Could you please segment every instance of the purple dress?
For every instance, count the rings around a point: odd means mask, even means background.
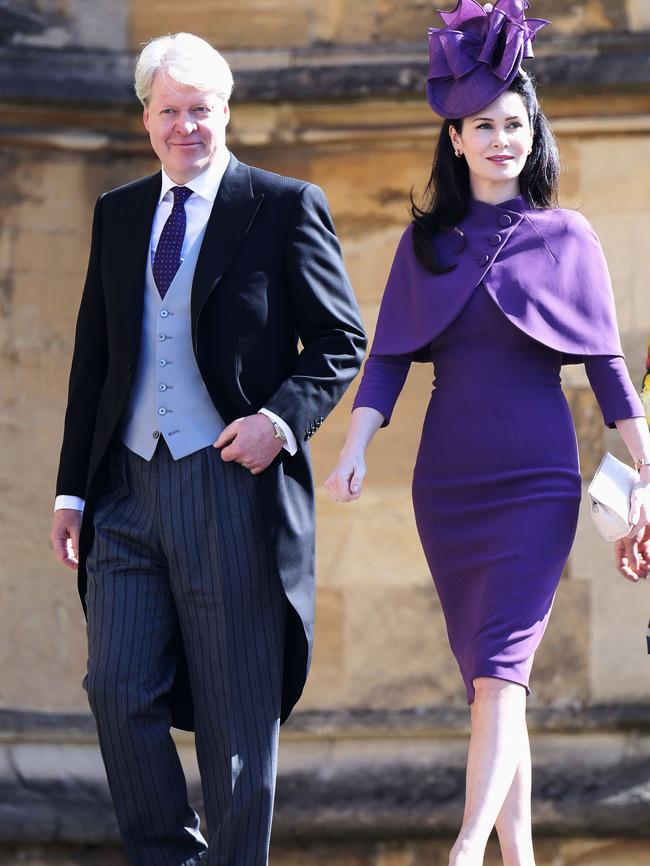
[[[435,368],[435,382],[426,414],[413,479],[413,500],[418,532],[440,598],[452,650],[460,668],[470,703],[474,696],[473,679],[480,676],[497,677],[528,687],[533,657],[546,628],[555,593],[575,536],[581,490],[576,438],[571,415],[559,383],[563,353],[534,339],[509,319],[480,281],[455,317],[433,339],[428,349]],[[593,355],[583,360],[607,424],[643,412],[620,355]],[[388,421],[414,354],[383,354],[373,346],[354,405],[375,407]]]

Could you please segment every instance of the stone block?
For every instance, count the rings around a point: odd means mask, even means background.
[[[617,839],[613,840],[581,839],[561,841],[558,845],[558,858],[557,863],[561,866],[646,866],[648,859],[648,843],[644,840],[627,840]]]
[[[345,641],[345,625],[346,609],[343,589],[321,585],[317,589],[314,649],[313,661],[305,692],[301,701],[301,707],[305,709],[316,707],[323,708],[337,707],[341,696],[341,687],[345,680],[345,664],[349,648]]]
[[[579,453],[581,476],[587,480],[591,479],[601,460],[604,452],[604,434],[605,428],[601,411],[591,388],[588,386],[584,388],[573,388],[565,389],[566,396],[571,410],[576,432]]]
[[[242,0],[235,5],[227,0],[193,0],[190,13],[187,4],[180,5],[174,0],[135,0],[130,5],[130,42],[132,50],[138,50],[141,43],[160,35],[189,29],[211,43],[219,50],[257,48],[273,48],[306,45],[310,42],[310,5],[308,0],[297,0],[289,6],[282,0]]]
[[[348,646],[346,704],[354,707],[394,709],[443,703],[462,704],[465,699],[461,679],[448,645],[443,615],[432,582],[413,587],[400,585],[398,574],[393,586],[378,586],[370,590],[364,586],[350,586],[346,593],[346,634]]]
[[[590,690],[593,700],[603,702],[635,701],[648,701],[650,697],[650,684],[646,638],[650,608],[647,582],[633,584],[625,580],[614,570],[612,549],[604,551],[604,562],[599,571],[598,577],[591,582],[592,616],[589,672],[591,680]]]
[[[577,199],[580,189],[580,177],[581,165],[579,143],[569,135],[560,134],[556,136],[561,159],[562,171],[560,188],[561,204],[566,207],[572,207],[579,203]],[[543,105],[543,92],[541,101]],[[554,123],[551,118],[551,125]]]
[[[622,210],[616,213],[599,210],[593,213],[593,225],[600,238],[610,271],[616,304],[619,326],[624,342],[639,335],[645,340],[650,332],[650,310],[647,301],[647,274],[645,264],[646,239],[650,234],[650,214]],[[631,369],[635,366],[635,377],[640,375],[640,362],[645,359],[641,357],[628,359]]]
[[[650,695],[650,686],[647,675],[648,658],[645,645],[645,638],[650,606],[646,603],[647,583],[632,584],[624,580],[614,569],[613,548],[599,536],[590,517],[585,484],[581,506],[578,530],[570,561],[571,579],[560,587],[561,592],[575,581],[588,596],[588,619],[575,637],[582,642],[585,632],[589,640],[587,666],[590,700],[597,702],[634,702],[647,700]]]
[[[581,138],[578,143],[580,154],[580,192],[583,204],[583,211],[589,219],[598,215],[638,215],[642,218],[647,217],[647,199],[643,183],[639,183],[639,174],[630,170],[629,159],[633,151],[635,165],[647,165],[650,161],[650,134],[640,133],[631,138],[625,135],[614,137],[605,134]],[[613,201],[618,203],[616,209],[611,208]]]
[[[128,49],[127,34],[129,0],[93,0],[92,4],[79,0],[67,0],[67,4],[70,8],[74,22],[75,42],[87,49],[99,48],[104,51],[109,50],[124,51]]]
[[[417,534],[409,490],[386,486],[365,490],[360,499],[352,503],[334,503],[324,491],[318,493],[317,505],[318,523],[317,547],[319,583],[324,586],[347,588],[361,587],[368,596],[376,589],[385,588],[395,585],[406,586],[427,586],[430,579]]]
[[[366,489],[372,489],[378,485],[401,488],[410,493],[411,480],[421,434],[423,420],[430,397],[433,366],[425,364],[413,364],[405,385],[394,410],[391,423],[377,432],[367,452],[366,459],[367,464]],[[361,382],[358,378],[352,385],[345,399],[329,417],[313,441],[314,470],[317,484],[321,484],[336,465],[349,426],[351,404]]]
[[[374,305],[373,316],[364,315],[364,321],[367,328],[374,328],[379,302],[383,292],[398,243],[407,222],[405,214],[404,225],[393,225],[368,231],[361,235],[355,232],[340,235],[346,266],[358,301],[362,304]]]
[[[626,0],[627,13],[630,29],[634,31],[650,30],[650,5],[644,0]]]
[[[331,0],[327,3],[311,2],[312,28],[312,38],[321,43],[354,44],[371,42],[374,34],[376,13],[376,0]]]
[[[430,3],[423,0],[378,0],[377,5],[378,14],[377,27],[379,41],[392,42],[412,42],[421,43],[426,57],[426,43],[427,27],[432,26],[441,26],[441,20]],[[439,4],[441,8],[449,9],[455,7],[455,2],[447,2]]]
[[[553,31],[555,35],[574,35],[579,36],[589,32],[601,32],[619,29],[624,29],[625,23],[621,6],[620,0],[578,0],[570,5],[566,4],[563,0],[545,0],[536,4],[534,16],[550,19],[553,25]]]
[[[591,632],[590,627],[591,606],[588,582],[571,579],[561,580],[547,629],[536,656],[531,677],[531,707],[548,706],[587,701],[590,697]]]
[[[410,221],[409,210],[409,191],[414,187],[418,192],[425,184],[431,170],[431,153],[425,148],[415,150],[404,147],[403,143],[392,143],[389,147],[385,145],[376,149],[372,159],[368,158],[365,148],[316,154],[310,164],[313,179],[324,187],[336,219],[338,231],[345,237],[363,239],[371,232],[388,228],[400,229],[400,234]]]
[[[78,278],[84,276],[88,255],[88,239],[74,228],[60,229],[54,224],[49,230],[41,229],[32,231],[25,229],[18,230],[15,237],[13,257],[14,268],[32,275],[56,273],[58,275],[69,274]],[[29,303],[27,297],[24,302]],[[42,293],[38,294],[43,299]]]

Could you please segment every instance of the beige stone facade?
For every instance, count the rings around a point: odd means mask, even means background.
[[[132,102],[97,104],[8,98],[0,105],[0,524],[0,710],[29,715],[85,713],[88,707],[80,683],[84,669],[84,624],[71,573],[58,568],[49,549],[48,536],[74,323],[86,262],[93,203],[100,192],[156,169]],[[303,719],[321,719],[309,735],[314,753],[351,735],[347,719],[363,716],[365,726],[352,739],[370,754],[403,735],[400,719],[456,711],[451,729],[462,748],[465,694],[446,640],[443,618],[417,538],[410,502],[410,476],[430,386],[431,368],[414,366],[390,427],[379,433],[369,452],[367,486],[361,501],[345,508],[329,501],[322,486],[342,444],[355,385],[315,438],[313,448],[317,486],[319,583],[314,664],[304,697],[284,739],[288,765],[301,754]],[[306,100],[233,99],[230,146],[244,161],[320,183],[328,195],[352,281],[370,333],[395,246],[408,220],[408,191],[420,192],[428,176],[437,124],[421,98],[411,95],[329,100],[325,92]],[[185,28],[200,33],[231,56],[235,70],[292,65],[295,50],[369,48],[376,44],[420,43],[432,18],[432,5],[418,0],[338,0],[325,4],[310,0],[241,0],[97,2],[94,16],[86,3],[49,2],[47,28],[16,42],[51,51],[69,46],[91,49],[101,44],[115,53],[133,51],[151,35]],[[555,125],[563,160],[562,204],[580,209],[598,229],[612,272],[622,336],[633,378],[640,383],[650,320],[647,243],[650,236],[650,87],[568,84],[541,91],[544,104]],[[650,611],[650,586],[626,584],[614,573],[610,548],[595,535],[584,503],[578,535],[534,671],[531,710],[540,734],[540,761],[553,763],[553,739],[545,739],[549,715],[606,707],[612,719],[629,712],[632,725],[647,742],[647,727],[629,707],[650,707],[650,682],[645,637]],[[564,39],[632,31],[638,39],[650,29],[646,0],[537,0],[532,13],[553,19],[555,34]],[[646,843],[626,841],[613,834],[610,840],[545,841],[539,852],[539,866],[640,866],[648,860]],[[565,383],[577,425],[585,483],[606,446],[623,455],[615,435],[606,431],[581,369],[566,369]],[[327,866],[412,866],[446,862],[442,842],[375,844],[356,854],[313,848],[309,861]],[[434,752],[449,733],[447,723],[424,723],[417,736]],[[480,425],[468,392],[465,423]],[[286,864],[304,862],[288,848]],[[549,53],[562,51],[561,41],[552,43]]]
[[[83,669],[83,628],[71,575],[58,569],[48,551],[47,534],[74,321],[87,253],[90,213],[99,192],[154,169],[143,141],[129,153],[82,149],[73,141],[64,148],[36,146],[23,139],[0,151],[4,196],[0,268],[5,289],[2,335],[3,453],[13,455],[3,465],[4,590],[12,602],[2,608],[3,703],[9,707],[66,711],[86,708],[78,683]],[[301,707],[308,709],[347,707],[408,707],[463,700],[459,680],[448,651],[441,614],[418,542],[411,509],[409,482],[431,378],[431,368],[419,365],[413,368],[390,428],[379,433],[371,448],[366,492],[360,502],[344,508],[331,503],[320,485],[334,463],[345,433],[352,391],[328,421],[314,445],[319,521],[319,605],[314,668]],[[289,119],[309,142],[297,135],[282,148],[267,143],[288,126],[284,109],[266,107],[259,134],[262,145],[237,144],[252,137],[255,107],[233,107],[232,147],[241,157],[271,169],[307,177],[323,186],[328,195],[364,318],[371,331],[395,245],[407,221],[407,194],[427,177],[434,130],[417,105],[386,104],[381,114],[371,105],[368,114],[339,110],[311,105],[307,116]],[[644,642],[647,587],[618,582],[610,566],[610,551],[594,534],[585,515],[536,671],[534,702],[650,698]],[[650,316],[647,301],[646,239],[650,234],[650,214],[635,166],[650,164],[650,124],[624,133],[631,118],[617,118],[617,130],[593,117],[587,125],[564,118],[557,125],[566,169],[563,202],[581,209],[597,228],[607,254],[617,297],[620,326],[634,379],[640,380]],[[579,370],[566,369],[571,401],[578,420],[586,479],[606,442],[616,448],[616,438],[606,432]],[[570,670],[564,670],[565,652],[553,653],[560,640],[575,654]],[[345,138],[327,140],[335,120],[345,127]],[[604,660],[603,640],[617,647],[616,659]],[[401,136],[384,137],[405,120],[409,124]],[[611,621],[612,604],[621,614]]]

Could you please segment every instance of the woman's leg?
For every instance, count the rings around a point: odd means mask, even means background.
[[[529,739],[526,730],[525,740],[513,781],[497,820],[496,825],[504,866],[535,866],[532,837],[531,816],[531,759]]]
[[[526,737],[525,711],[526,705],[526,692],[522,686],[495,678],[479,677],[474,681],[475,699],[471,708],[471,734],[467,765],[465,810],[462,827],[450,854],[449,866],[482,866],[487,841],[501,811],[514,779]]]

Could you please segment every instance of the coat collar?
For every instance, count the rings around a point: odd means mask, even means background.
[[[192,333],[195,340],[199,315],[206,301],[229,266],[248,231],[263,199],[263,194],[254,195],[250,168],[231,155],[229,163],[221,182],[207,225],[193,280],[191,308]],[[144,278],[153,219],[161,194],[162,175],[159,171],[153,175],[136,182],[129,188],[120,229],[120,269],[117,286],[131,314],[126,318],[132,331],[130,341],[134,346],[139,344],[143,299]],[[122,268],[123,262],[128,262],[128,267]]]
[[[219,188],[207,225],[193,280],[191,312],[192,318],[192,334],[195,341],[199,315],[205,303],[231,262],[249,230],[263,198],[262,194],[255,195],[252,186],[250,168],[231,155],[229,163]]]

